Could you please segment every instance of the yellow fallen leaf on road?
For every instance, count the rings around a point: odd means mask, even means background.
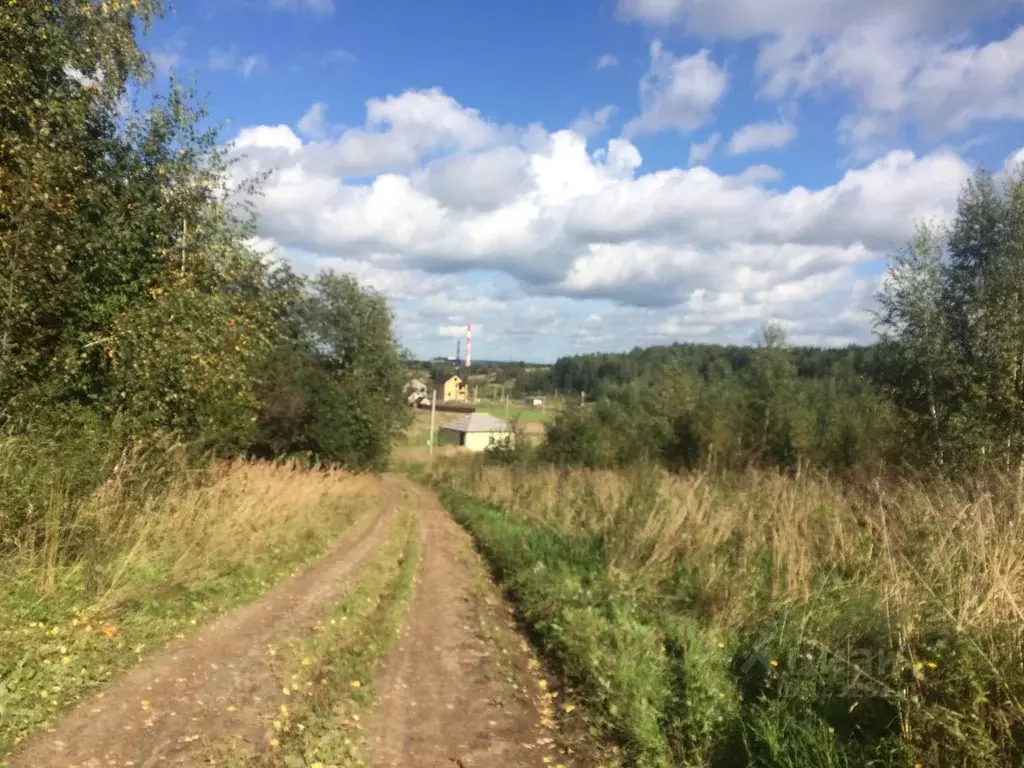
[[[229,712],[233,712],[237,710],[237,708],[235,705],[231,705],[227,707],[227,711]]]
[[[311,665],[311,660],[307,657],[308,658],[303,658],[301,662],[302,665],[305,666]]]
[[[358,680],[354,680],[350,682],[350,686],[355,689],[357,689],[361,687],[361,682]]]

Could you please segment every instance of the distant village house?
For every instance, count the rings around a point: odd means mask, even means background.
[[[440,427],[438,444],[444,446],[458,446],[472,452],[480,452],[492,447],[507,445],[513,445],[514,435],[507,423],[489,414],[483,413],[470,413]]]
[[[434,383],[434,388],[438,402],[468,402],[469,398],[469,394],[468,387],[458,375],[451,375],[436,379]]]

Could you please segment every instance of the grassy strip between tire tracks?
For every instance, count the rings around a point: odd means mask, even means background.
[[[392,648],[404,624],[419,559],[419,539],[416,523],[409,515],[401,517],[370,562],[360,571],[359,580],[346,595],[317,625],[313,636],[292,640],[271,651],[284,658],[282,690],[265,715],[267,723],[266,741],[257,751],[236,741],[213,746],[213,763],[240,768],[339,768],[365,765],[362,716],[373,699],[373,672]]]

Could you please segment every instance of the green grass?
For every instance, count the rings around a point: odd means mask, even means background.
[[[659,706],[668,701],[666,662],[657,631],[637,615],[637,607],[617,592],[602,565],[599,541],[589,536],[564,536],[515,519],[442,487],[442,500],[458,521],[471,532],[504,587],[511,592],[522,615],[563,672],[577,684],[579,692],[590,704],[595,726],[622,742],[639,765],[670,766],[670,753],[659,723]]]
[[[419,538],[414,520],[405,515],[394,527],[346,597],[318,622],[312,637],[293,640],[276,651],[284,657],[286,674],[278,700],[268,704],[266,743],[255,749],[239,742],[227,742],[215,746],[209,758],[217,764],[251,768],[268,768],[280,766],[365,766],[362,717],[373,699],[373,672],[394,645],[406,615],[419,556]]]
[[[539,423],[547,424],[553,421],[557,411],[550,408],[544,410],[530,406],[515,404],[510,404],[507,413],[507,420],[518,422],[522,424]],[[502,419],[506,419],[506,409],[504,404],[494,403],[481,403],[475,406],[477,411],[487,413]]]
[[[758,664],[737,674],[734,661],[745,657],[739,644],[691,617],[668,609],[638,584],[608,570],[607,552],[599,536],[554,530],[512,518],[505,513],[449,491],[443,496],[450,511],[472,534],[554,664],[576,686],[593,727],[621,746],[631,766],[794,766],[865,766],[882,757],[899,759],[898,744],[867,751],[841,743],[825,719],[807,710],[806,690],[768,698],[772,666]],[[745,696],[742,683],[749,677],[754,688]]]
[[[593,728],[620,744],[630,765],[731,768],[1020,765],[1024,759],[1024,631],[1018,607],[1024,584],[1017,554],[1023,490],[1014,479],[991,481],[986,490],[904,484],[884,489],[832,484],[820,475],[793,478],[771,473],[678,477],[647,469],[629,473],[556,471],[534,466],[498,467],[463,462],[434,468],[446,507],[472,535],[557,670],[575,685]]]
[[[364,511],[380,503],[377,480],[338,472],[307,472],[281,465],[237,464],[198,477],[175,480],[146,494],[108,485],[76,500],[63,498],[45,513],[46,533],[37,540],[26,530],[18,548],[0,552],[0,757],[10,751],[30,732],[51,727],[56,717],[121,672],[141,662],[175,636],[186,635],[215,616],[257,598],[317,556]]]

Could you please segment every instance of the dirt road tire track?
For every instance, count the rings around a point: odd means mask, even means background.
[[[383,508],[360,519],[324,556],[258,601],[225,614],[188,638],[176,641],[138,667],[124,673],[99,694],[90,697],[57,723],[56,730],[30,738],[24,748],[7,758],[10,768],[104,768],[110,766],[142,768],[197,764],[197,752],[205,742],[236,734],[256,745],[264,738],[260,701],[276,693],[275,659],[268,654],[267,646],[287,637],[307,634],[329,604],[337,601],[361,566],[379,546],[394,518],[404,492],[392,478],[385,478]]]
[[[511,624],[511,619],[472,546],[471,537],[443,510],[434,493],[410,483],[408,492],[419,515],[422,554],[413,600],[404,632],[377,679],[378,698],[367,727],[369,764],[381,768],[454,768],[540,766],[552,743],[552,732],[542,727],[538,705],[544,695],[515,648],[502,650],[480,627]],[[507,664],[518,664],[521,682],[515,685],[495,670],[498,655]],[[484,599],[473,587],[483,581],[491,587],[492,595]]]
[[[562,763],[575,765],[556,750],[551,697],[525,642],[516,632],[511,612],[490,580],[469,535],[444,511],[434,493],[404,478],[389,476],[383,479],[385,497],[381,510],[364,517],[321,558],[258,601],[231,611],[189,637],[176,642],[118,678],[57,722],[56,730],[32,737],[22,750],[6,758],[11,768],[144,768],[209,765],[209,746],[239,737],[259,754],[267,748],[266,704],[280,694],[279,656],[268,655],[268,646],[311,633],[318,618],[340,599],[381,544],[403,508],[417,517],[422,553],[407,621],[396,646],[377,674],[377,698],[364,730],[367,762],[381,768],[512,768]]]

